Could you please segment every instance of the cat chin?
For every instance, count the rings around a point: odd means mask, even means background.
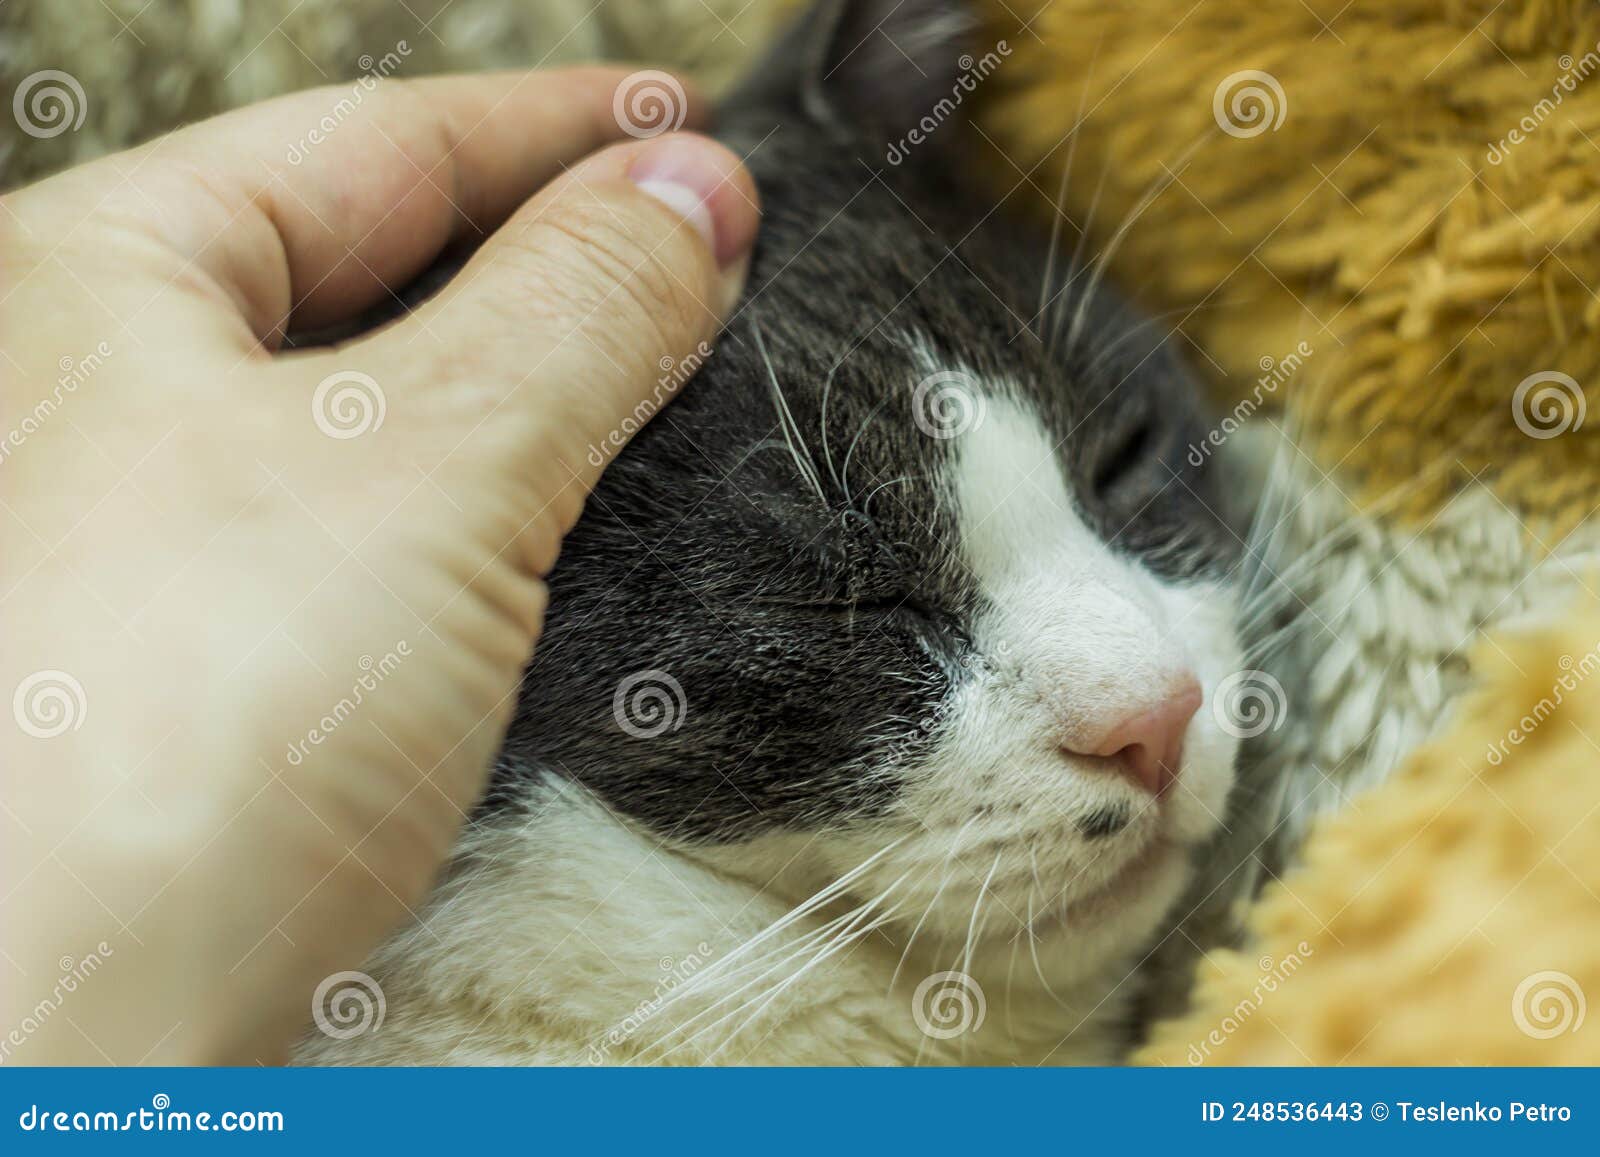
[[[1089,1001],[1079,1012],[1088,1015],[1096,1004],[1133,985],[1133,971],[1160,940],[1159,930],[1193,874],[1184,850],[1168,846],[1161,853],[1094,894],[1076,898],[1046,912],[1036,912],[1032,922],[1017,926],[1009,935],[989,935],[971,951],[969,969],[984,984],[1036,989]]]
[[[974,945],[972,956],[979,964],[997,956],[1008,963],[1017,944],[1028,955],[1030,938],[1048,966],[1045,979],[1069,984],[1096,972],[1111,961],[1142,952],[1192,874],[1191,849],[1159,836],[1109,870],[1086,882],[1082,865],[1041,865],[1038,878],[1029,872],[1003,879],[988,879],[981,898],[973,889],[949,888],[921,914],[900,922],[909,932],[920,919],[922,934],[934,944],[943,943],[948,957],[963,957],[969,932]],[[1041,888],[1040,879],[1052,882]]]
[[[913,979],[949,971],[972,976],[987,992],[994,984],[1048,995],[1072,992],[1090,1008],[1110,995],[1159,939],[1162,926],[1192,876],[1193,845],[1176,834],[1172,814],[1152,810],[1119,835],[1088,843],[1063,816],[1043,819],[1036,800],[1034,807],[1016,809],[1026,822],[989,815],[935,828],[884,820],[843,832],[774,834],[750,842],[694,852],[695,858],[790,906],[802,906],[810,897],[838,889],[826,912],[830,918],[859,911],[878,925],[870,940],[888,950],[896,976]]]
[[[1107,961],[1126,956],[1138,957],[1153,947],[1153,935],[1193,875],[1190,848],[1161,839],[1103,885],[1066,901],[1060,908],[1033,922],[1032,933],[1042,938],[1058,938],[1078,951],[1089,968],[1095,967],[1094,956]]]
[[[978,1064],[1107,1063],[1117,1058],[1118,1025],[1133,986],[1125,985],[1127,928],[1067,923],[1036,935],[978,937],[968,953],[959,937],[939,945],[901,921],[840,923],[871,900],[845,888],[815,906],[791,900],[812,884],[801,869],[817,839],[793,834],[697,852],[667,847],[579,789],[548,776],[537,787],[519,819],[470,833],[454,868],[413,927],[402,930],[363,967],[388,1001],[384,1030],[345,1040],[311,1032],[297,1052],[299,1063],[522,1064]],[[938,1022],[964,995],[976,1012],[968,1033],[946,1034]],[[1153,890],[1143,890],[1121,919],[1157,905]]]

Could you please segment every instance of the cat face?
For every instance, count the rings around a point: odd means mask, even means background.
[[[823,5],[752,89],[729,104],[720,134],[746,156],[763,194],[764,221],[744,302],[688,387],[631,444],[602,478],[552,577],[550,610],[488,806],[503,809],[542,774],[570,779],[660,839],[797,898],[849,874],[856,896],[882,896],[894,919],[978,946],[1022,928],[1075,969],[1155,921],[1184,883],[1188,849],[1216,830],[1232,780],[1234,745],[1209,708],[1218,680],[1239,666],[1228,578],[1237,541],[1224,523],[1215,479],[1185,455],[1204,435],[1190,384],[1159,338],[1077,268],[1046,284],[1048,239],[1014,231],[1006,207],[963,193],[941,148],[886,166],[882,147],[931,100],[928,77],[949,78],[960,50],[958,6],[921,0],[884,17],[873,4]]]

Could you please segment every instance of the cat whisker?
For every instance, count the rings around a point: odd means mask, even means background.
[[[910,837],[902,836],[885,846],[790,910],[777,920],[707,967],[697,972],[693,978],[675,991],[666,1003],[685,998],[692,992],[712,983],[734,967],[736,963],[785,929],[836,898],[880,860],[896,849]]]
[[[1049,307],[1060,245],[1060,236],[1065,217],[1063,206],[1071,164],[1072,152],[1076,148],[1077,138],[1074,132],[1066,165],[1060,178],[1053,206],[1054,214],[1036,314],[1030,319],[1029,329],[1042,320]]]
[[[1101,343],[1099,347],[1087,350],[1086,354],[1094,359],[1082,373],[1085,378],[1093,379],[1108,363],[1111,355],[1134,338],[1162,324],[1169,318],[1180,315],[1186,318],[1197,312],[1193,307],[1181,307],[1143,318],[1135,324],[1124,329],[1111,340]]]
[[[1098,291],[1111,261],[1120,248],[1123,241],[1139,219],[1176,180],[1177,175],[1207,138],[1203,136],[1194,141],[1178,158],[1175,166],[1163,165],[1163,173],[1153,180],[1114,232],[1094,264],[1093,274],[1080,298],[1073,322],[1067,337],[1067,347],[1070,351],[1076,346],[1089,306]]]
[[[828,500],[814,461],[805,444],[796,420],[784,395],[773,364],[761,333],[759,322],[752,312],[752,331],[756,347],[766,370],[782,432],[790,453],[802,477],[826,506]]]
[[[954,859],[961,847],[961,840],[967,830],[979,821],[975,815],[962,825],[951,839],[949,848],[942,862],[940,880],[935,892],[909,936],[890,979],[886,993],[892,991],[915,943],[928,917],[936,906],[953,875]]]
[[[868,935],[896,918],[898,910],[892,909],[880,915],[870,923],[859,927],[853,925],[871,913],[872,908],[888,895],[892,885],[881,896],[858,909],[853,916],[852,924],[835,933],[826,946],[781,983],[756,1007],[751,1011],[739,1027],[729,1032],[723,1042],[704,1059],[709,1064],[740,1035],[760,1018],[761,1014],[789,989],[798,984],[827,960],[864,939]]]
[[[1064,281],[1053,302],[1055,312],[1048,329],[1053,347],[1054,339],[1066,317],[1066,312],[1070,304],[1069,289],[1086,270],[1081,263],[1084,250],[1096,220],[1099,206],[1111,165],[1109,154],[1101,169],[1085,220],[1081,227],[1071,260],[1064,271]]]
[[[662,1060],[705,1036],[736,1017],[749,1013],[742,1025],[731,1033],[702,1063],[708,1063],[780,995],[842,946],[846,937],[865,935],[894,917],[892,912],[881,917],[868,928],[854,930],[854,926],[885,900],[905,877],[901,876],[868,902],[851,909],[768,957],[779,957],[758,975],[684,1022],[673,1026],[661,1043],[682,1032],[700,1019],[753,987],[758,988],[755,995],[711,1022],[703,1025],[656,1058]],[[811,957],[770,991],[764,991],[759,987],[798,958]]]
[[[817,944],[827,939],[837,927],[851,919],[860,909],[854,908],[793,940],[784,941],[764,954],[745,960],[721,979],[727,981],[753,969],[755,974],[690,1016],[672,1024],[652,1045],[642,1051],[642,1058],[657,1062],[691,1043],[705,1032],[724,1022],[749,1004],[741,1005],[711,1023],[694,1028],[697,1023],[782,970],[788,964],[807,955]],[[678,1042],[660,1051],[675,1036],[683,1036]]]
[[[959,971],[966,976],[972,976],[972,959],[975,945],[990,914],[985,910],[981,923],[979,918],[985,896],[989,894],[989,889],[1004,854],[1004,850],[997,852],[989,871],[979,889],[974,903],[971,921],[969,923]],[[964,1059],[969,1039],[963,1034],[961,1047]]]
[[[1046,333],[1045,350],[1050,353],[1050,327],[1045,324],[1045,317],[1054,298],[1051,291],[1058,252],[1061,226],[1065,220],[1065,196],[1074,167],[1078,140],[1078,131],[1083,121],[1090,85],[1103,41],[1097,44],[1086,69],[1078,107],[1074,115],[1072,127],[1067,135],[1068,149],[1054,200],[1055,219],[1053,223],[1046,267],[1043,278],[1037,314],[1030,321],[1030,330],[1036,325],[1044,327]],[[1077,249],[1082,246],[1088,225],[1075,225],[1079,235],[1073,261],[1065,268],[1068,275],[1075,266]]]
[[[835,378],[845,359],[841,358],[832,365],[823,383],[819,419],[819,433],[826,467],[833,484],[848,501],[848,492],[834,466],[828,434],[828,412],[831,393]]]
[[[847,450],[842,466],[842,487],[846,500],[851,506],[861,506],[854,501],[849,484],[849,475],[851,460],[862,438],[870,427],[871,423],[888,403],[890,397],[885,397],[863,419]]]
[[[973,907],[971,918],[969,922],[959,970],[965,974],[970,974],[971,968],[972,956],[979,927],[979,914],[983,900],[998,869],[1003,853],[997,852],[989,871],[979,888]]]

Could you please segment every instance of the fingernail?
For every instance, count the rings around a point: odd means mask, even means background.
[[[719,230],[715,205],[720,199],[725,205],[729,196],[739,196],[737,190],[725,187],[736,160],[723,150],[702,139],[686,136],[663,139],[635,160],[627,174],[640,190],[663,204],[697,231],[711,248],[720,266],[725,268],[744,257],[748,248],[746,239],[726,236]]]
[[[640,180],[636,179],[637,187],[643,192],[662,203],[696,229],[715,253],[717,247],[714,220],[709,207],[698,193],[689,186],[661,179],[648,179]]]

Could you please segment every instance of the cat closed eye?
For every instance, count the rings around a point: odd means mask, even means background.
[[[1156,449],[1157,433],[1154,422],[1142,419],[1122,431],[1112,440],[1098,462],[1092,482],[1095,493],[1107,497],[1147,464]]]

